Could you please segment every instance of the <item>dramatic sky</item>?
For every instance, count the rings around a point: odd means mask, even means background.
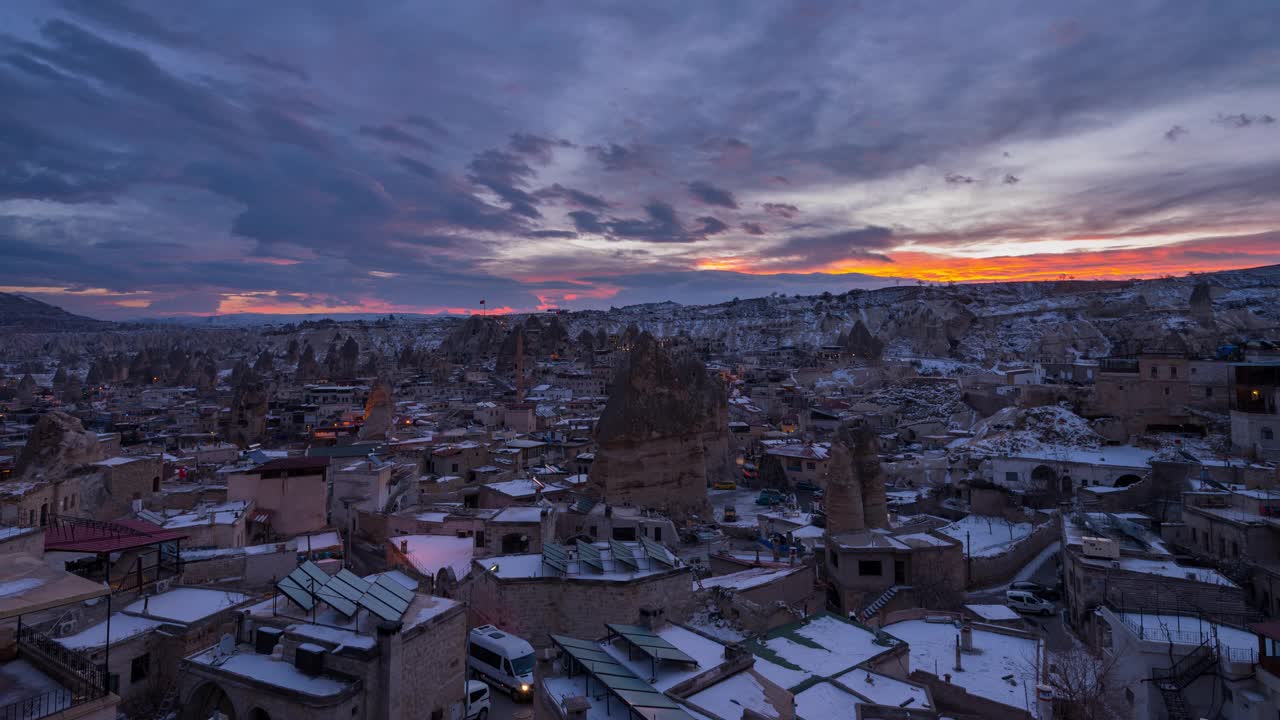
[[[477,308],[596,307],[669,299],[684,302],[865,287],[894,282],[1151,276],[1280,263],[1280,2],[1216,0],[1061,2],[646,2],[219,0],[215,2],[5,0],[0,6],[0,291],[21,292],[100,318],[246,312],[431,312]]]

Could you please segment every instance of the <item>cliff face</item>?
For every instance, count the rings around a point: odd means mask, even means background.
[[[393,410],[392,390],[388,382],[384,379],[380,378],[372,387],[366,402],[364,421],[359,432],[359,439],[384,439],[391,426]]]
[[[15,476],[20,479],[57,478],[87,464],[103,459],[103,453],[96,434],[84,429],[79,419],[60,411],[53,411],[40,416],[17,460]]]
[[[590,475],[591,487],[608,502],[660,508],[678,516],[705,511],[707,482],[729,471],[726,390],[695,361],[675,362],[649,333],[631,333],[623,343],[629,350],[614,379],[607,404],[595,431],[599,448]]]

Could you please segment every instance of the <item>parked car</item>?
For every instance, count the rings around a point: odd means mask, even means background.
[[[1006,594],[1006,604],[1015,611],[1034,614],[1050,615],[1056,610],[1053,603],[1025,590],[1008,590]]]
[[[467,680],[467,687],[466,711],[465,716],[466,720],[487,720],[490,712],[491,703],[489,686],[485,683],[477,680]]]
[[[719,480],[712,485],[713,489],[720,490],[734,490],[737,488],[737,484],[731,480]]]
[[[1045,586],[1040,584],[1028,581],[1012,582],[1009,589],[1029,592],[1045,600],[1056,601],[1061,599],[1061,594],[1058,588]]]
[[[754,503],[760,505],[769,506],[781,504],[785,501],[785,497],[781,491],[775,489],[768,488],[761,490]]]
[[[814,493],[821,492],[821,488],[814,482],[807,480],[800,480],[794,486],[797,491],[809,493]]]

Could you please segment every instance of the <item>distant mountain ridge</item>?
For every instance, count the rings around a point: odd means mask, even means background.
[[[112,323],[70,313],[59,307],[20,294],[0,293],[0,330],[23,332],[75,332],[104,330],[112,327]]]

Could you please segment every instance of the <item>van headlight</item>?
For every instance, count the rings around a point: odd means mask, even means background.
[[[530,688],[530,685],[526,684],[521,684],[520,687],[520,691],[523,692],[529,692]]]

